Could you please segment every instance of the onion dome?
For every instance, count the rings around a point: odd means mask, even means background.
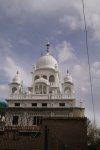
[[[71,75],[70,75],[68,70],[67,69],[67,74],[64,78],[64,83],[69,82],[69,83],[73,83]]]
[[[22,81],[20,75],[19,77],[19,73],[18,70],[16,76],[12,79],[12,83],[22,84]]]
[[[35,80],[35,83],[45,83],[46,85],[50,85],[49,84],[48,80],[47,80],[42,77],[40,78]]]
[[[55,58],[49,53],[49,49],[50,45],[48,42],[46,46],[47,46],[47,53],[46,54],[41,56],[37,61],[36,65],[36,69],[54,69],[55,71],[55,66],[59,67],[58,66],[58,64]]]

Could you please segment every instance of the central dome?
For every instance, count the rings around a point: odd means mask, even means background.
[[[44,68],[56,69],[58,66],[58,64],[55,58],[51,55],[50,54],[48,51],[47,53],[39,58],[36,64],[36,68],[39,69],[46,69]]]

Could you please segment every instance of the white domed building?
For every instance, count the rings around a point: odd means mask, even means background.
[[[55,137],[57,133],[58,138],[60,135],[60,139],[62,142],[62,139],[65,144],[69,144],[72,142],[73,148],[75,145],[73,141],[75,139],[77,140],[76,144],[79,148],[79,150],[82,144],[84,148],[84,150],[85,150],[86,142],[86,129],[85,122],[86,124],[86,119],[84,115],[84,110],[81,106],[77,106],[76,103],[74,87],[73,79],[72,78],[68,70],[64,77],[63,81],[61,84],[59,69],[57,60],[51,55],[49,51],[50,45],[48,42],[47,47],[47,52],[38,59],[32,70],[32,81],[31,86],[30,84],[28,88],[24,87],[23,82],[20,76],[19,72],[18,71],[16,75],[12,80],[12,81],[9,85],[9,96],[7,99],[8,106],[7,110],[5,114],[5,126],[6,128],[10,127],[15,129],[15,126],[18,130],[20,127],[20,133],[25,132],[26,134],[26,130],[32,132],[36,130],[38,131],[42,131],[45,125],[54,133]],[[84,131],[83,136],[84,138],[83,143],[81,143],[82,139],[81,137],[81,133],[79,133],[79,129],[83,129]],[[37,148],[38,150],[42,150],[41,148]],[[57,124],[57,126],[55,126],[55,121]],[[53,147],[50,149],[55,150]],[[43,137],[41,137],[41,140],[43,140]],[[56,139],[55,144],[58,140]],[[59,147],[60,142],[57,146]],[[56,132],[55,134],[54,131]],[[53,143],[52,139],[51,140]],[[71,140],[72,137],[72,141]]]
[[[50,54],[49,49],[50,44],[47,44],[47,52],[39,58],[33,68],[32,73],[32,85],[29,89],[29,91],[23,91],[23,89],[25,89],[22,84],[22,81],[20,77],[19,72],[17,72],[17,74],[13,79],[11,84],[10,85],[10,99],[8,99],[7,99],[9,107],[14,107],[16,104],[16,102],[20,101],[20,107],[24,107],[24,103],[25,103],[25,107],[32,107],[33,103],[36,103],[37,107],[37,108],[42,107],[42,104],[45,103],[46,107],[49,108],[58,108],[63,106],[63,108],[72,107],[76,106],[75,105],[74,88],[74,84],[72,80],[72,78],[68,71],[64,78],[64,82],[62,84],[60,81],[59,71],[58,64],[57,60]],[[13,100],[9,100],[14,98],[14,102]],[[82,115],[82,114],[83,113],[79,114]],[[28,99],[27,101],[25,100]],[[22,99],[24,100],[21,100]]]

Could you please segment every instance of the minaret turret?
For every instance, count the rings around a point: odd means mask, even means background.
[[[64,78],[64,82],[62,86],[63,90],[63,93],[67,95],[69,96],[67,97],[73,97],[74,95],[74,85],[71,75],[69,74],[69,70],[67,70],[67,73]]]
[[[18,70],[15,76],[12,80],[12,81],[9,86],[11,86],[9,88],[10,94],[19,94],[21,92],[22,88],[23,80],[22,82],[21,78],[19,74],[19,72]]]

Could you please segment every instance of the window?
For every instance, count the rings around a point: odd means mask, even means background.
[[[65,103],[59,103],[59,106],[64,107],[65,105]]]
[[[14,125],[18,125],[19,116],[13,116],[12,124]]]
[[[35,86],[35,90],[37,93],[38,89],[38,86]]]
[[[15,103],[15,106],[20,106],[20,103]]]
[[[33,125],[38,125],[42,124],[42,117],[38,116],[34,116],[33,119]]]
[[[47,89],[45,85],[43,88],[43,94],[46,94],[47,93]]]
[[[55,82],[55,78],[54,75],[51,75],[49,78],[49,82]]]
[[[42,78],[47,79],[47,76],[45,75],[42,76],[44,77]]]
[[[37,107],[37,103],[32,103],[33,108],[34,107]]]
[[[14,94],[17,90],[17,88],[15,87],[12,88],[12,93]]]
[[[65,94],[69,95],[68,96],[68,98],[71,94],[71,88],[70,87],[66,87],[64,90]]]
[[[39,85],[39,94],[42,94],[42,85]]]
[[[33,125],[36,125],[37,123],[37,119],[35,115],[33,118]]]
[[[34,79],[34,81],[40,78],[39,77],[37,74]]]
[[[42,103],[43,108],[44,107],[47,107],[47,103]]]

